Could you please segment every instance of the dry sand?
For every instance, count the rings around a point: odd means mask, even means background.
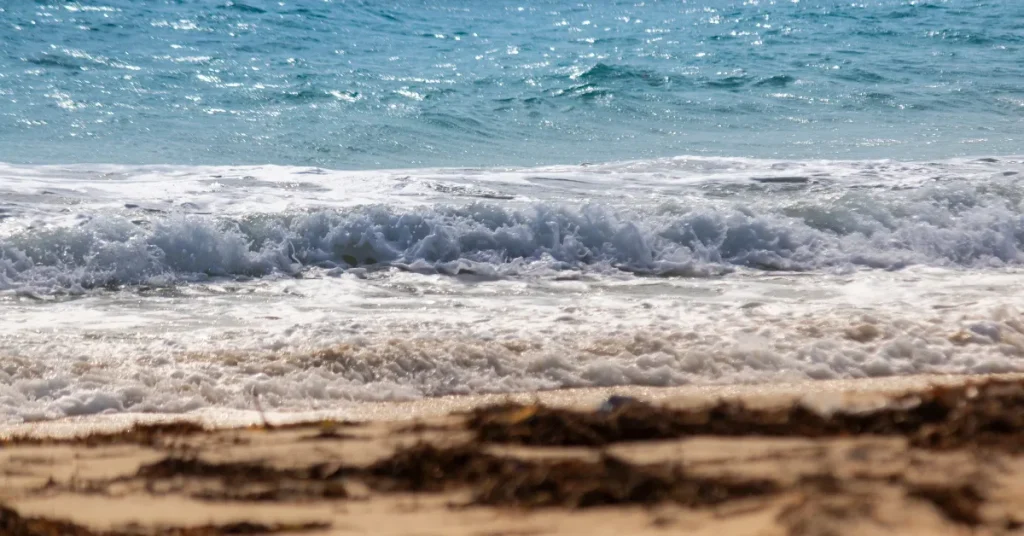
[[[284,425],[284,416],[269,418],[271,425],[209,430],[218,420],[128,425],[124,417],[9,426],[0,442],[0,535],[222,534],[226,533],[506,535],[691,533],[696,534],[998,534],[1024,531],[1024,380],[1019,376],[991,377],[926,377],[752,387],[710,387],[563,391],[511,397],[444,398],[415,403],[351,406],[327,421]],[[593,410],[612,393],[633,396],[607,411]]]

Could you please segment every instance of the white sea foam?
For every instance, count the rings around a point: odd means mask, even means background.
[[[4,304],[4,320],[0,325],[0,417],[14,421],[108,412],[179,412],[205,408],[252,409],[257,395],[264,409],[287,411],[336,409],[358,400],[399,400],[450,394],[509,392],[564,387],[754,382],[889,376],[925,373],[986,373],[1024,370],[1024,302],[1016,291],[1022,271],[975,273],[930,269],[910,269],[897,272],[862,272],[846,275],[769,275],[749,271],[718,279],[473,281],[407,272],[224,285],[204,284],[177,291],[119,292],[45,304],[23,299]]]
[[[534,169],[347,172],[275,167],[218,168],[79,166],[0,166],[0,418],[13,421],[108,412],[170,412],[251,407],[256,395],[268,409],[295,411],[327,408],[347,400],[405,399],[436,395],[633,384],[652,385],[1024,370],[1024,299],[1019,290],[1024,232],[1024,189],[1015,182],[1024,165],[1013,159],[904,164],[895,162],[777,162],[736,159],[682,158],[646,162]]]
[[[5,233],[0,236],[0,289],[44,293],[122,284],[162,285],[218,277],[250,277],[299,274],[313,265],[340,270],[366,265],[453,274],[464,272],[503,277],[541,270],[621,271],[659,275],[715,276],[740,267],[780,270],[848,269],[854,267],[897,268],[915,264],[972,268],[1018,264],[1024,228],[1023,189],[1016,182],[1016,163],[971,162],[910,166],[829,163],[845,173],[815,178],[820,172],[788,175],[797,164],[761,163],[752,175],[750,161],[702,159],[698,166],[690,161],[612,165],[590,168],[449,173],[454,178],[440,183],[436,171],[397,177],[394,172],[317,175],[314,182],[295,182],[296,169],[260,168],[265,177],[226,178],[224,170],[102,171],[102,177],[70,178],[58,193],[44,187],[58,179],[7,179],[12,200]],[[874,183],[853,180],[851,170],[874,170]],[[941,181],[919,177],[922,168],[947,174]],[[899,170],[904,176],[881,177],[877,170]],[[964,168],[984,176],[963,178]]]

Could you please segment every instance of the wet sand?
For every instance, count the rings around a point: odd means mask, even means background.
[[[1002,534],[1024,531],[1024,377],[991,377],[925,377],[749,387],[591,389],[528,395],[437,399],[414,403],[355,406],[315,422],[295,423],[281,415],[238,415],[232,423],[255,418],[257,424],[226,429],[213,419],[171,422],[162,416],[128,426],[127,417],[21,425],[3,430],[0,451],[0,535],[248,534],[463,534],[467,535],[704,533],[711,534]],[[597,410],[611,394],[627,395]]]

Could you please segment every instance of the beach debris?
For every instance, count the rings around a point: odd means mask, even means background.
[[[505,414],[498,417],[502,419],[509,424],[516,424],[524,421],[534,416],[540,407],[538,403],[525,406],[510,408],[510,411]]]
[[[832,411],[825,415],[799,403],[776,407],[752,408],[739,401],[724,400],[710,406],[695,408],[662,407],[637,400],[621,404],[613,410],[592,412],[542,406],[531,408],[531,418],[512,423],[500,416],[514,414],[522,408],[515,404],[481,407],[472,412],[466,423],[480,441],[541,446],[600,446],[618,442],[679,438],[698,435],[713,436],[781,436],[818,437],[867,435],[907,437],[917,447],[941,449],[957,448],[968,444],[1024,453],[1024,382],[1009,380],[992,380],[950,387],[935,387],[925,391],[895,398],[888,403],[868,411]]]
[[[168,422],[145,424],[135,424],[125,429],[111,432],[98,432],[79,437],[56,438],[42,437],[11,437],[0,439],[0,447],[10,444],[24,445],[29,444],[63,444],[73,443],[94,446],[110,444],[135,444],[147,446],[158,446],[173,442],[177,439],[202,433],[208,431],[202,424],[185,420]]]
[[[774,482],[758,479],[707,478],[688,474],[675,464],[644,465],[627,463],[613,456],[604,455],[596,462],[577,460],[551,460],[518,465],[515,471],[504,471],[481,481],[474,490],[474,503],[496,506],[585,508],[626,504],[653,504],[663,502],[671,502],[689,507],[709,507],[731,500],[772,494],[778,491]]]
[[[157,483],[188,477],[196,480],[192,494],[194,498],[207,500],[268,501],[348,498],[349,494],[342,480],[337,476],[344,471],[328,464],[314,464],[308,467],[293,469],[281,469],[256,461],[215,463],[196,457],[184,457],[172,455],[154,463],[141,466],[135,476],[148,483],[147,488],[158,489]]]
[[[980,509],[985,499],[974,484],[964,484],[956,487],[936,485],[919,486],[910,490],[910,496],[927,500],[933,504],[948,518],[958,523],[971,526],[980,525],[982,520]]]
[[[7,536],[139,536],[138,530],[125,531],[115,530],[94,530],[68,521],[44,518],[24,517],[14,510],[0,504],[0,534]],[[161,536],[215,536],[225,534],[241,535],[250,534],[265,534],[305,532],[330,528],[330,523],[319,522],[276,524],[270,525],[245,521],[218,525],[204,525],[191,527],[169,528],[155,533]]]
[[[492,455],[479,445],[467,444],[444,448],[427,443],[417,443],[375,464],[367,470],[370,485],[379,491],[432,492],[467,486],[472,490],[472,504],[495,506],[584,508],[620,504],[651,504],[661,502],[673,502],[693,507],[714,505],[731,499],[769,494],[776,491],[776,485],[770,481],[758,479],[739,480],[701,477],[687,474],[676,464],[631,464],[607,454],[595,461],[576,459],[525,459]]]
[[[622,395],[612,395],[605,400],[599,407],[597,411],[600,413],[605,413],[614,411],[628,404],[638,402],[640,401],[633,397]]]

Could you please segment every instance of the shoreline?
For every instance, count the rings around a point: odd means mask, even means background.
[[[626,386],[571,388],[542,391],[430,397],[405,401],[355,401],[339,404],[339,409],[308,411],[269,411],[210,408],[184,413],[125,413],[103,414],[18,423],[0,423],[0,441],[20,436],[66,438],[85,434],[114,432],[139,424],[190,422],[211,430],[228,429],[267,424],[282,425],[329,420],[364,421],[400,421],[436,418],[482,406],[509,402],[526,403],[538,402],[544,405],[585,410],[596,408],[607,398],[615,395],[633,397],[647,402],[682,407],[722,399],[763,400],[769,402],[802,400],[821,409],[844,403],[870,404],[885,396],[936,385],[953,385],[981,379],[1024,379],[1024,373],[998,373],[994,374],[927,374],[871,378],[740,384],[696,384],[670,387]]]
[[[1006,533],[1024,528],[1024,375],[1016,375],[905,377],[760,386],[592,389],[506,396],[468,397],[392,405],[376,416],[401,414],[405,419],[330,420],[212,429],[177,419],[105,430],[98,427],[79,437],[10,434],[0,441],[0,529],[14,535],[125,536],[143,534],[207,535],[233,533],[325,534],[652,534],[683,530],[697,533],[864,534],[882,531],[925,534]],[[597,410],[598,401],[613,402]]]

